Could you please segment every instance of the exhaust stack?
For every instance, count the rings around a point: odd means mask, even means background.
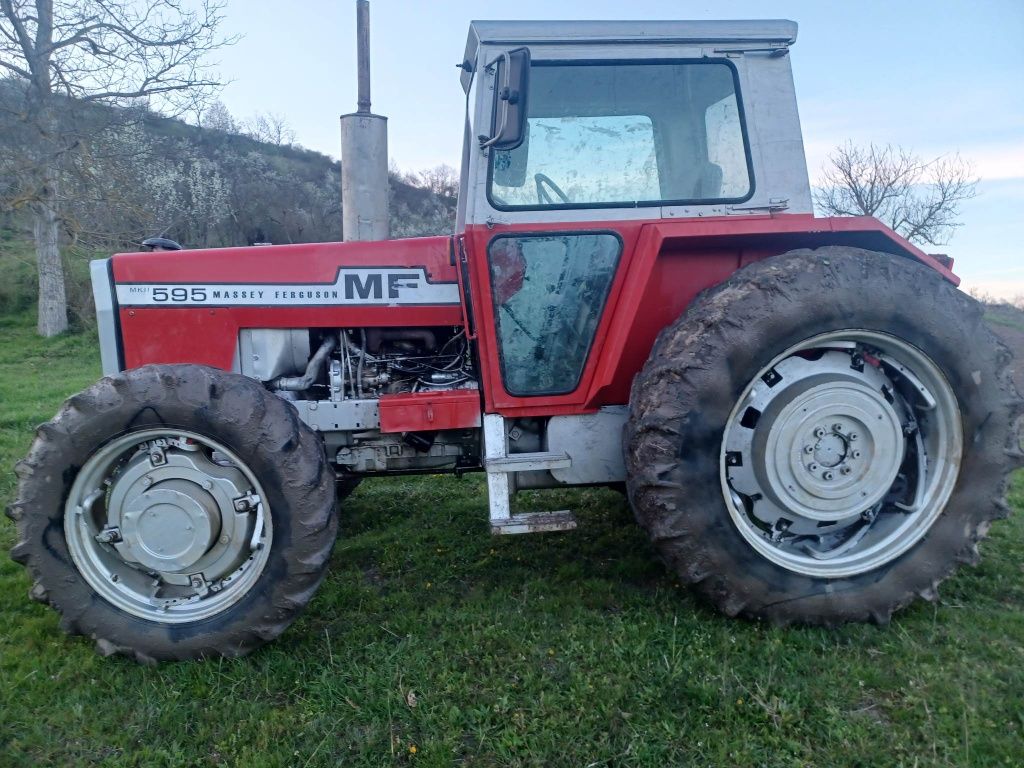
[[[341,180],[343,235],[345,241],[385,240],[389,237],[387,117],[371,113],[370,84],[369,20],[369,0],[357,0],[357,37],[358,93],[357,112],[341,116]]]

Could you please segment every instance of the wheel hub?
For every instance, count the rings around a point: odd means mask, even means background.
[[[147,430],[125,435],[101,448],[81,469],[70,494],[65,514],[65,528],[72,557],[90,584],[103,598],[129,613],[150,620],[174,623],[194,621],[217,613],[240,598],[251,587],[267,562],[272,530],[258,482],[247,467],[226,447],[199,434]]]
[[[840,432],[832,432],[817,440],[812,446],[811,452],[817,464],[827,468],[832,468],[844,463],[848,453],[848,442]]]
[[[850,370],[848,357],[837,352],[845,360],[802,361],[783,367],[784,383],[804,368],[815,371],[809,379],[800,379],[773,397],[762,415],[753,444],[758,485],[779,508],[816,522],[841,520],[858,515],[882,499],[896,477],[903,455],[904,443],[901,422],[895,409],[869,381],[873,376]],[[836,362],[844,362],[846,370],[837,369]],[[756,461],[757,454],[764,456],[764,461]]]
[[[120,529],[124,547],[130,550],[135,560],[145,567],[160,571],[182,572],[195,565],[212,546],[220,528],[219,516],[214,499],[201,488],[189,483],[190,489],[179,490],[170,486],[173,481],[169,481],[164,487],[146,491],[132,498],[122,515]]]

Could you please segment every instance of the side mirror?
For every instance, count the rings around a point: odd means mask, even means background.
[[[494,132],[491,137],[479,136],[481,148],[493,147],[498,150],[511,150],[519,146],[523,141],[526,127],[527,101],[530,66],[530,54],[528,48],[522,47],[501,54],[496,63],[497,67],[495,79],[497,95]]]

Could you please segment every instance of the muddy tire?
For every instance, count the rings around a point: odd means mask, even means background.
[[[321,441],[298,417],[294,408],[246,377],[194,365],[153,365],[108,377],[68,400],[52,421],[40,427],[28,456],[16,466],[19,482],[16,499],[7,512],[17,525],[17,542],[10,555],[30,571],[32,597],[57,609],[64,631],[93,638],[100,654],[121,653],[142,662],[242,655],[279,636],[308,603],[324,576],[336,534],[334,472],[326,461]]]
[[[1010,379],[1010,353],[985,325],[982,307],[928,268],[908,258],[850,248],[832,247],[795,251],[752,264],[699,297],[677,322],[663,331],[633,386],[625,440],[629,498],[638,520],[669,567],[725,614],[764,618],[783,625],[794,622],[831,625],[863,619],[883,623],[918,596],[934,601],[938,586],[961,563],[974,563],[991,521],[1009,514],[1005,496],[1010,471],[1021,464],[1019,420],[1022,402]]]

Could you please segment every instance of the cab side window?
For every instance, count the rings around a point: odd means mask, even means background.
[[[679,203],[738,202],[750,196],[753,186],[735,70],[729,63],[710,60],[665,63],[559,62],[535,61],[531,66],[526,135],[519,148],[492,152],[488,193],[493,206],[503,210],[569,207],[604,207]]]

